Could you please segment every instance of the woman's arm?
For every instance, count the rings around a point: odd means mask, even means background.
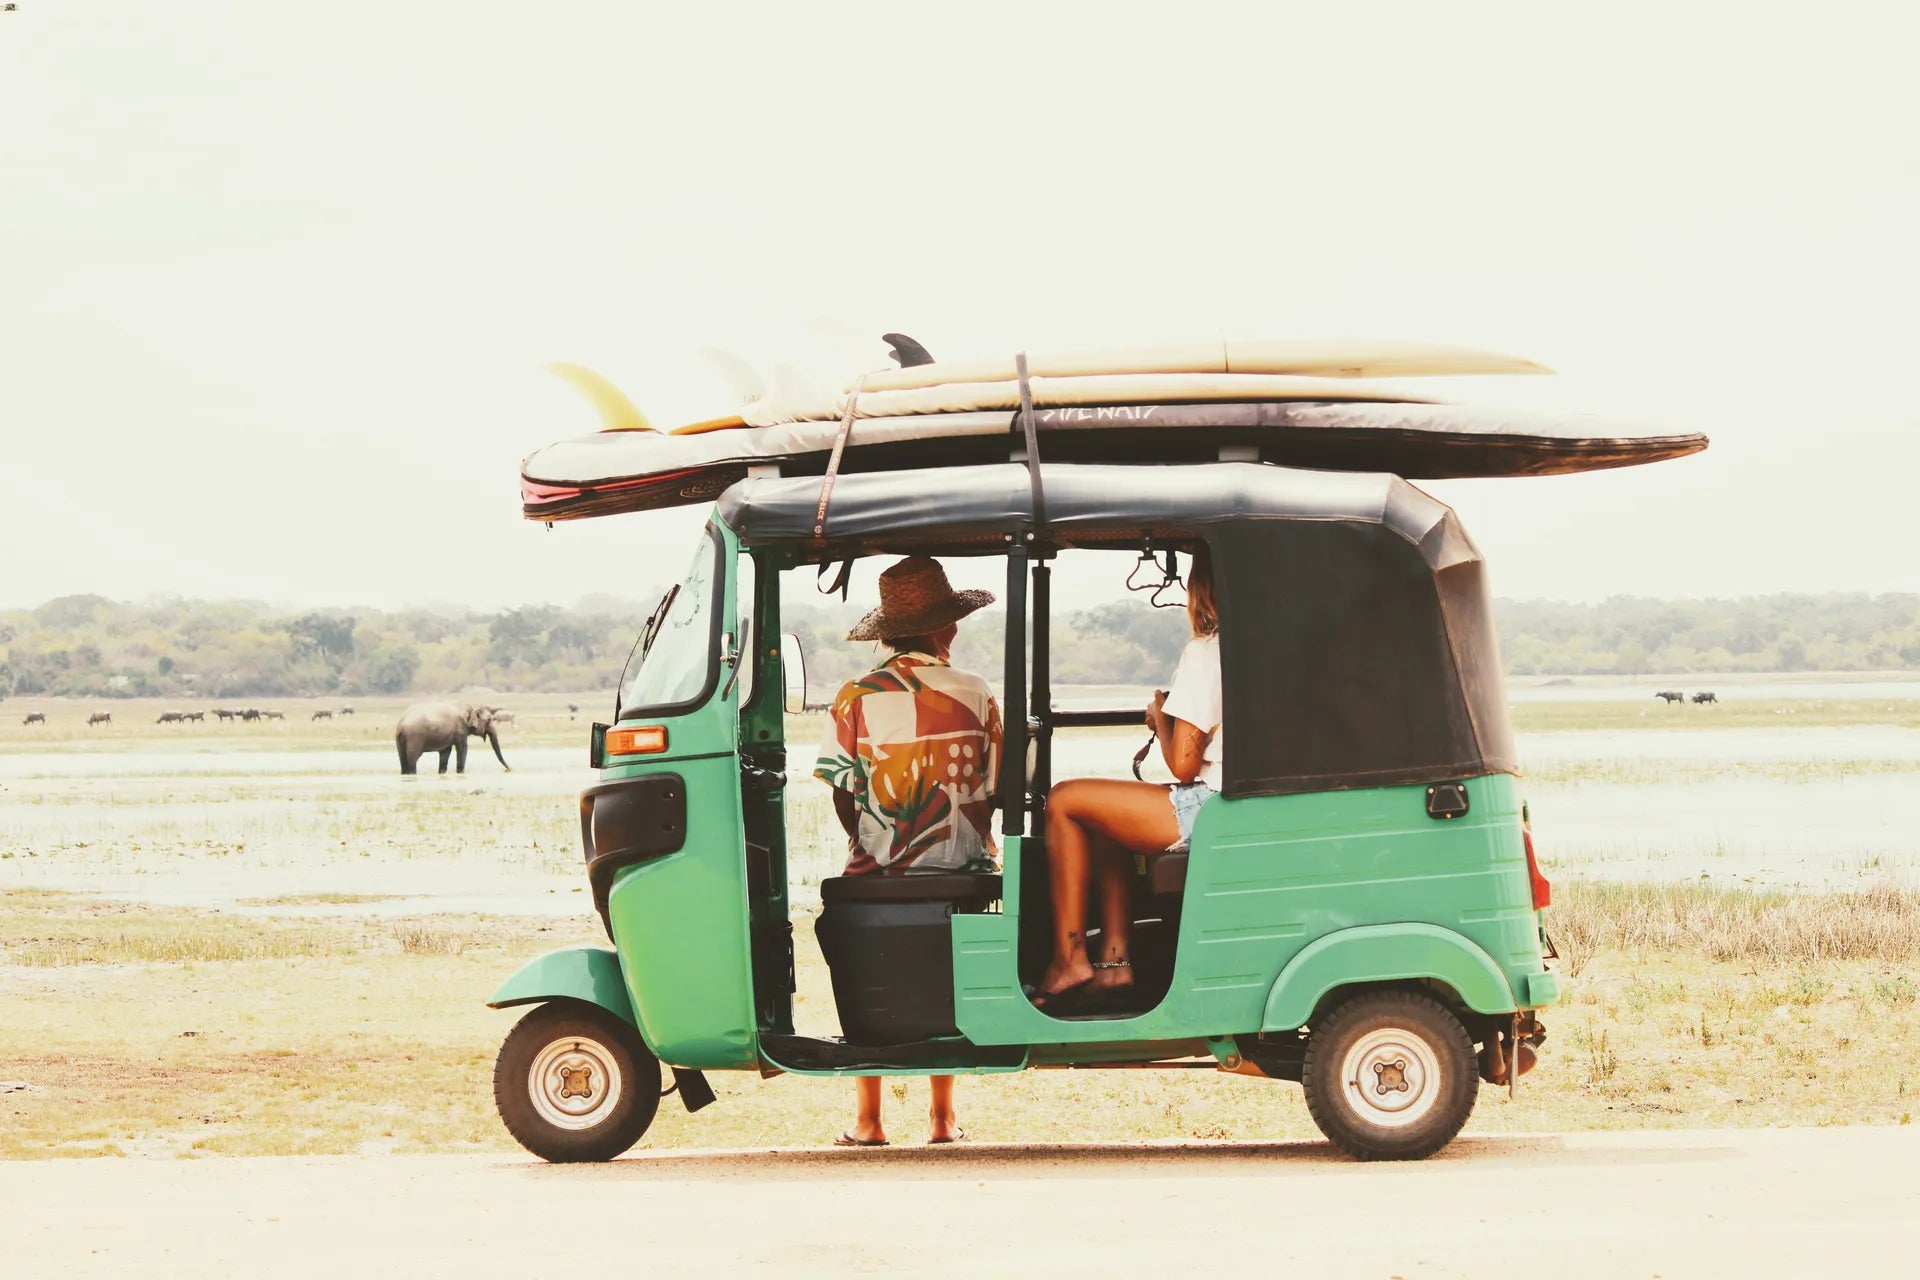
[[[1158,691],[1147,711],[1147,719],[1155,734],[1166,766],[1180,783],[1190,783],[1196,780],[1205,768],[1204,754],[1209,736],[1190,723],[1166,714],[1162,709],[1167,693]]]

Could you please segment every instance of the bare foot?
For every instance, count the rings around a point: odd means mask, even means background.
[[[1094,977],[1095,973],[1089,961],[1082,956],[1063,964],[1057,963],[1050,965],[1039,983],[1039,995],[1050,996],[1085,983]]]
[[[1108,962],[1108,967],[1095,968],[1093,972],[1092,989],[1099,991],[1120,991],[1130,989],[1134,984],[1133,972],[1130,964],[1120,963],[1115,968],[1112,962]]]
[[[856,1123],[843,1132],[842,1138],[851,1140],[847,1142],[836,1141],[836,1145],[880,1146],[889,1143],[883,1128],[879,1123]]]

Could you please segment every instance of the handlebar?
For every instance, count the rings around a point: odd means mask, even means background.
[[[1067,710],[1053,707],[1047,717],[1048,723],[1057,728],[1080,727],[1128,727],[1143,726],[1145,722],[1144,712],[1138,708],[1120,709]]]

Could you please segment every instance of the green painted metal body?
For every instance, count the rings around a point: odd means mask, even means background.
[[[578,1000],[604,1008],[632,1024],[634,1016],[618,956],[613,950],[602,948],[575,948],[550,952],[527,963],[504,982],[488,1001],[489,1007],[500,1008],[565,999]]]
[[[1544,967],[1523,842],[1517,780],[1499,773],[1465,780],[1470,811],[1450,821],[1428,816],[1424,785],[1209,801],[1197,816],[1170,991],[1156,1009],[1125,1020],[1065,1021],[1048,1018],[1022,994],[1019,971],[1021,839],[1005,839],[1002,911],[953,916],[954,994],[960,1041],[953,1061],[882,1074],[1005,1071],[967,1064],[965,1046],[1026,1046],[1025,1066],[1235,1056],[1235,1038],[1305,1026],[1328,998],[1355,986],[1421,980],[1472,1013],[1499,1015],[1552,1002],[1559,983]],[[591,1000],[631,1020],[663,1062],[691,1069],[790,1069],[763,1053],[760,1036],[793,1031],[784,971],[766,956],[769,936],[783,944],[788,920],[786,845],[780,798],[742,788],[742,755],[785,763],[779,647],[726,632],[751,668],[735,683],[724,653],[706,700],[678,714],[644,720],[668,727],[666,753],[607,760],[603,780],[672,771],[686,782],[687,824],[684,848],[619,871],[608,894],[608,924],[616,949],[558,952],[530,964],[495,993],[496,1007],[553,997]],[[714,523],[721,546],[723,618],[755,617],[754,638],[779,635],[779,562],[758,557],[747,602],[741,566],[749,558],[730,529]],[[788,774],[806,786],[804,760]],[[870,1069],[803,1074],[877,1074]]]
[[[669,771],[684,779],[687,798],[687,839],[681,851],[624,869],[614,880],[608,895],[608,926],[621,960],[634,1020],[648,1046],[665,1062],[687,1068],[751,1068],[759,1063],[749,936],[738,736],[740,683],[728,687],[729,669],[722,661],[709,699],[683,714],[647,719],[667,726],[669,751],[653,757],[610,757],[602,771],[603,781]],[[738,618],[736,558],[740,547],[732,532],[716,522],[726,574],[721,591],[723,620]]]
[[[1505,774],[1469,780],[1470,812],[1447,822],[1426,816],[1424,786],[1208,801],[1195,822],[1172,986],[1159,1007],[1131,1019],[1068,1023],[1046,1017],[1022,995],[1016,969],[1021,914],[1014,875],[1003,914],[954,917],[956,1007],[961,1032],[980,1044],[1176,1039],[1291,1029],[1305,1024],[1321,998],[1345,985],[1425,978],[1444,983],[1475,1013],[1505,1013],[1522,1006],[1534,976],[1544,972],[1524,852],[1516,781]],[[1021,855],[1017,840],[1007,841],[1009,865]]]

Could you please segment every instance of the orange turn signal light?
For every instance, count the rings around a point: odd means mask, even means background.
[[[665,726],[656,725],[634,728],[621,728],[609,730],[605,738],[605,749],[608,755],[630,755],[660,753],[667,749],[667,731]]]

